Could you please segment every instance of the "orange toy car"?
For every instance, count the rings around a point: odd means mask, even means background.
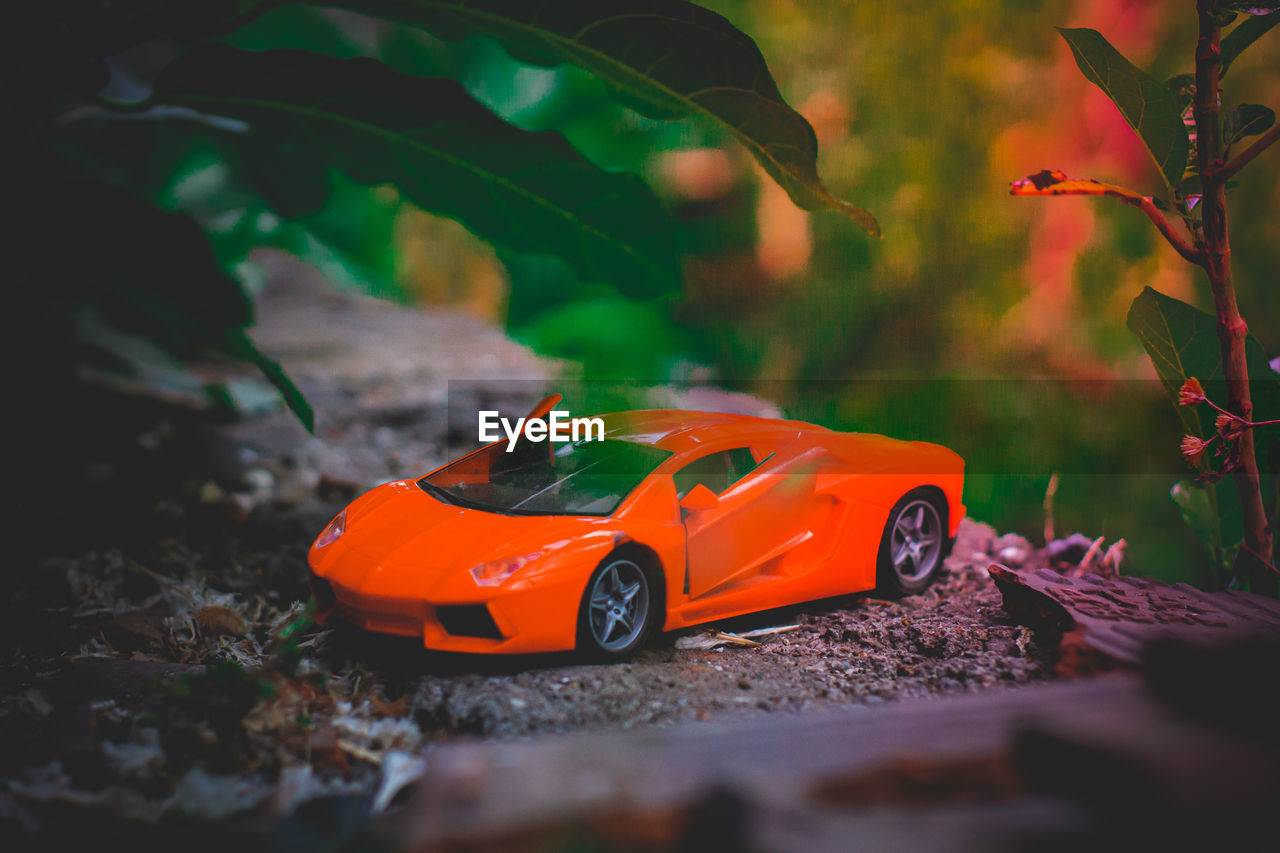
[[[797,421],[687,411],[653,410],[603,415],[604,439],[555,442],[504,440],[490,444],[419,479],[391,482],[373,489],[346,507],[319,536],[309,553],[312,589],[321,621],[338,618],[369,630],[420,637],[429,649],[471,652],[517,653],[575,649],[617,659],[637,649],[655,629],[672,630],[716,619],[877,587],[899,593],[917,593],[930,583],[946,555],[962,516],[963,460],[941,446],[864,434],[848,434]],[[559,397],[552,397],[534,410],[545,414]]]

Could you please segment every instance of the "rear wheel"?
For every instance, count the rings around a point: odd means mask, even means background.
[[[609,659],[622,659],[641,646],[651,632],[653,621],[653,604],[657,587],[651,575],[641,563],[627,556],[614,555],[608,558],[596,569],[588,583],[580,608],[578,631],[578,648],[594,656]]]
[[[947,533],[947,510],[945,501],[930,489],[918,488],[909,492],[898,501],[890,512],[882,537],[877,566],[877,581],[881,591],[894,594],[912,594],[920,592],[933,581],[951,545]]]

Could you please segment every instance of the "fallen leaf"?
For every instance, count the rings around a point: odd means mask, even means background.
[[[801,626],[798,624],[790,624],[790,625],[767,627],[739,633],[738,636],[744,638],[752,638],[761,636],[765,636],[798,630]]]
[[[734,633],[722,632],[710,632],[702,634],[679,637],[674,643],[677,649],[692,650],[707,650],[726,645],[751,646],[758,646],[759,643]]]
[[[249,626],[244,618],[228,607],[220,605],[206,605],[197,612],[195,617],[197,622],[205,632],[216,635],[227,636],[242,636],[248,632]]]

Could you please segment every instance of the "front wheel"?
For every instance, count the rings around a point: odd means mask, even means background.
[[[934,578],[945,557],[950,544],[947,534],[947,516],[946,505],[932,490],[914,489],[901,498],[890,512],[882,538],[877,565],[877,579],[881,591],[902,595],[917,593],[925,589]]]
[[[607,659],[622,659],[640,647],[650,632],[653,620],[651,604],[655,587],[648,573],[639,563],[625,557],[615,556],[607,559],[596,569],[588,583],[580,608],[578,632],[578,648],[586,653]]]

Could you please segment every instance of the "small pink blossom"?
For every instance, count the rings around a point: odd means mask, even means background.
[[[1189,377],[1184,383],[1179,391],[1179,404],[1183,406],[1193,406],[1206,402],[1206,396],[1202,387],[1198,380],[1194,377]]]
[[[1229,441],[1236,439],[1243,433],[1246,428],[1245,422],[1236,415],[1223,413],[1219,415],[1215,421],[1215,425],[1219,434],[1224,440]]]
[[[1185,459],[1193,466],[1199,464],[1207,447],[1207,442],[1195,436],[1189,435],[1185,435],[1181,443],[1181,452]]]

